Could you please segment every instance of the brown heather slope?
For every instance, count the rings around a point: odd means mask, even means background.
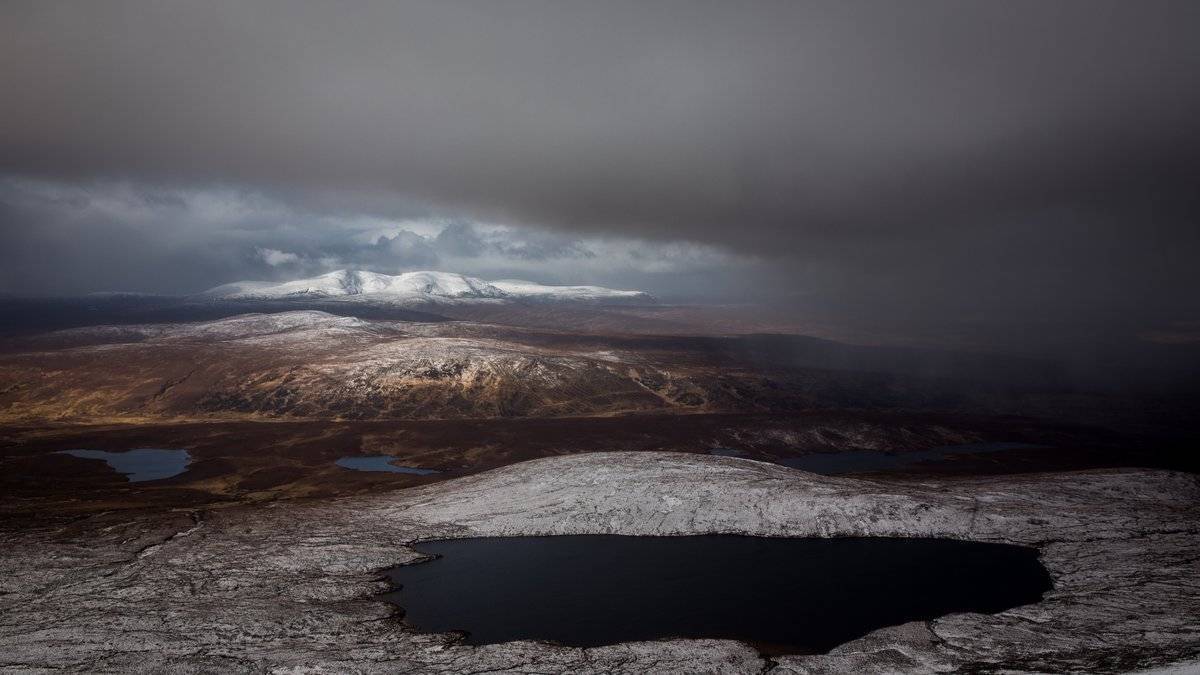
[[[0,356],[0,421],[58,420],[239,419],[267,418],[422,419],[595,415],[658,410],[768,409],[780,405],[783,397],[763,395],[763,376],[650,350],[600,349],[598,344],[545,333],[523,340],[511,330],[468,324],[415,324],[367,321],[310,311],[269,315],[249,315],[205,323],[82,329],[51,334],[33,348]]]
[[[0,343],[0,424],[75,423],[147,423],[155,421],[301,419],[346,420],[488,419],[599,416],[645,413],[784,412],[834,408],[941,411],[1030,416],[1104,425],[1141,423],[1133,418],[1147,412],[1179,418],[1170,402],[1145,402],[1055,388],[1053,376],[1035,363],[988,356],[857,347],[797,336],[768,335],[719,337],[588,333],[451,321],[431,323],[359,319],[310,310],[268,314],[246,314],[208,322],[92,327],[53,332]]]

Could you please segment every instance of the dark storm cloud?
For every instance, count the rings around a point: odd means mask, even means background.
[[[102,289],[188,295],[231,280],[286,280],[347,268],[393,273],[423,269],[449,270],[490,279],[522,278],[551,283],[589,282],[621,287],[653,288],[663,293],[694,295],[697,288],[723,299],[763,273],[753,260],[701,245],[614,238],[579,238],[556,232],[439,219],[421,211],[395,212],[389,217],[306,208],[261,193],[223,188],[174,188],[118,183],[73,184],[0,178],[0,289],[26,294],[72,295]]]
[[[769,259],[791,276],[779,296],[794,291],[837,311],[892,314],[978,313],[1017,318],[1056,313],[1195,312],[1200,131],[1200,2],[1182,1],[835,2],[476,2],[394,3],[218,2],[64,3],[43,0],[0,7],[0,79],[8,101],[0,110],[0,171],[62,182],[117,179],[149,184],[242,186],[270,193],[306,212],[346,212],[388,217],[417,208],[464,219],[527,225],[566,233],[702,242]],[[445,243],[469,251],[484,244],[452,231]],[[318,236],[282,228],[278,238],[302,241]],[[286,241],[264,247],[288,253],[300,245]]]
[[[437,243],[448,251],[461,256],[468,257],[479,255],[486,249],[486,245],[479,233],[470,224],[457,222],[448,225],[437,237]]]

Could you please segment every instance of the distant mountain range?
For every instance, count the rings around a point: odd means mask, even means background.
[[[390,275],[367,271],[344,269],[311,278],[284,282],[240,281],[216,287],[205,292],[201,296],[214,299],[245,300],[327,299],[396,304],[524,301],[547,302],[579,302],[602,303],[653,302],[653,295],[637,290],[619,290],[596,286],[553,286],[518,280],[488,281],[455,273],[421,271]]]

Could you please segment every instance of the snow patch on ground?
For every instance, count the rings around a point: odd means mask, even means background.
[[[0,614],[0,661],[32,670],[283,672],[559,672],[598,673],[770,672],[775,673],[1110,672],[1183,673],[1195,664],[1200,598],[1196,555],[1200,497],[1196,477],[1164,471],[1116,470],[949,480],[891,481],[825,477],[743,459],[653,452],[587,454],[536,460],[425,487],[372,496],[225,509],[192,515],[166,513],[113,516],[59,530],[0,530],[0,583],[5,611]],[[421,557],[406,544],[436,538],[559,534],[685,535],[736,532],[759,536],[894,536],[945,537],[1036,546],[1055,586],[1039,603],[995,614],[961,614],[885,628],[823,654],[760,659],[751,647],[729,640],[666,640],[577,649],[530,641],[471,647],[447,635],[416,634],[390,615],[391,607],[368,597],[383,590],[377,570]]]

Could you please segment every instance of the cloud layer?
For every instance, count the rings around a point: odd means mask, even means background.
[[[573,236],[565,233],[416,215],[398,220],[354,213],[313,211],[260,193],[225,189],[167,189],[119,183],[70,184],[23,180],[0,181],[0,221],[13,226],[0,229],[0,247],[10,259],[0,271],[0,289],[35,294],[79,294],[102,289],[187,294],[233,280],[281,280],[310,276],[341,268],[364,269],[388,273],[428,269],[455,271],[489,279],[528,278],[550,283],[592,282],[616,286],[654,289],[669,296],[695,300],[716,293],[717,299],[729,301],[731,293],[767,272],[757,259],[698,244],[648,241],[623,237]]]
[[[338,257],[372,262],[480,260],[538,262],[543,275],[601,282],[607,256],[637,258],[629,242],[660,242],[661,250],[704,251],[689,270],[729,295],[769,279],[777,294],[848,315],[886,315],[930,322],[966,313],[1022,326],[1051,317],[1100,322],[1111,315],[1188,318],[1198,313],[1200,137],[1200,4],[1186,0],[965,3],[950,0],[714,3],[698,2],[358,2],[51,2],[7,2],[0,10],[0,86],[12,94],[0,110],[0,173],[60,186],[125,185],[149,195],[188,193],[186,225],[156,224],[123,241],[117,212],[108,225],[6,197],[0,215],[7,268],[40,251],[54,275],[71,276],[73,261],[102,250],[128,264],[129,283],[143,288],[161,278],[197,285],[246,271],[248,262],[275,270]],[[763,259],[756,274],[700,275],[709,254]],[[390,233],[364,242],[340,225],[354,219]],[[236,229],[209,222],[219,208],[247,209]],[[436,231],[404,233],[394,225],[416,219],[440,224]],[[204,200],[224,190],[249,196],[215,205]],[[501,222],[510,234],[497,239],[478,227]],[[660,249],[647,249],[643,271],[661,262]],[[9,289],[30,279],[28,270],[5,281]],[[619,253],[594,243],[623,240]],[[145,247],[158,257],[133,259]]]

